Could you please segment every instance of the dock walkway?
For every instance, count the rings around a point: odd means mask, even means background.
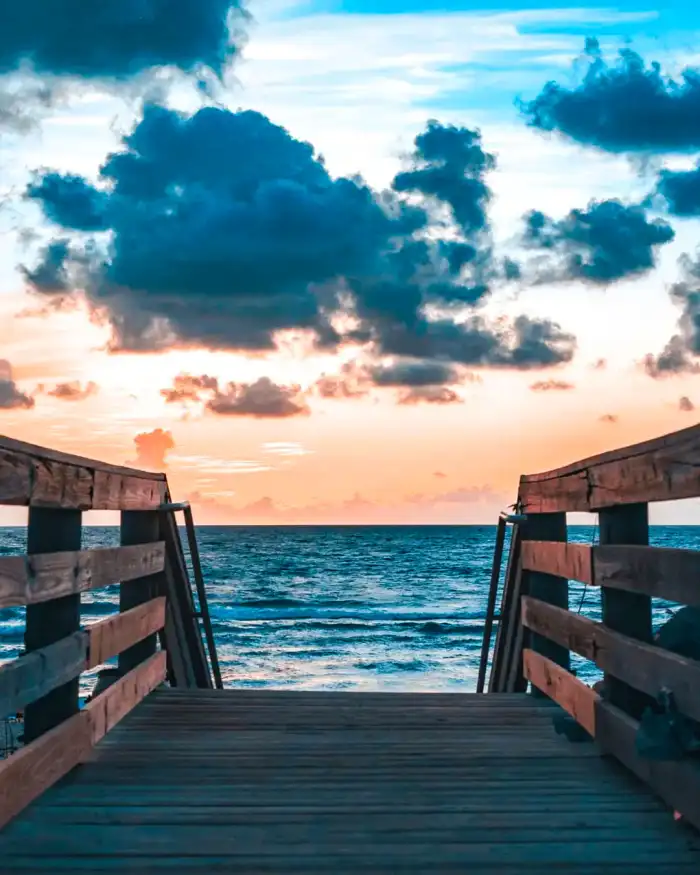
[[[508,695],[176,690],[154,691],[93,749],[90,759],[38,799],[0,833],[0,859],[3,872],[210,872],[339,873],[452,872],[499,875],[546,872],[677,875],[700,872],[700,841],[695,833],[674,823],[671,812],[618,764],[600,755],[592,742],[573,744],[555,733],[552,724],[553,705],[522,693]]]

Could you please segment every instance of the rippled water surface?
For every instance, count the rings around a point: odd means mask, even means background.
[[[226,685],[311,689],[472,690],[475,684],[496,527],[460,526],[428,527],[199,527],[198,539],[217,645]],[[24,617],[23,609],[0,610],[0,659],[15,657],[23,647]],[[652,527],[651,541],[658,546],[700,548],[700,527]],[[118,587],[111,587],[82,596],[85,623],[104,616],[118,609]],[[599,592],[571,584],[571,608],[599,619]],[[23,553],[26,535],[23,529],[0,529],[0,555]],[[118,544],[118,529],[85,528],[84,548]],[[571,527],[569,539],[590,542],[596,537],[593,528]],[[657,626],[667,615],[666,605],[654,605]],[[83,678],[83,693],[91,687],[92,678]],[[580,665],[581,676],[590,674],[588,667]]]

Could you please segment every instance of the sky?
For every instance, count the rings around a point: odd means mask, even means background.
[[[107,461],[166,471],[174,497],[191,501],[199,523],[489,523],[516,498],[519,477],[695,424],[700,403],[700,9],[686,0],[562,4],[408,0],[178,0],[27,0],[0,8],[0,434]],[[654,522],[700,522],[700,502],[654,508]],[[23,511],[4,508],[0,523],[21,523]]]

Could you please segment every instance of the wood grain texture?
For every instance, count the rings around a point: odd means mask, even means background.
[[[552,703],[522,695],[324,693],[259,690],[160,690],[149,695],[90,752],[89,760],[8,825],[0,835],[0,857],[10,872],[147,872],[324,873],[476,873],[480,875],[525,875],[548,870],[576,875],[610,872],[616,875],[691,875],[700,860],[700,843],[674,824],[670,811],[621,768],[599,754],[594,744],[571,745],[552,730]]]
[[[82,551],[70,551],[22,556],[10,556],[0,557],[0,608],[41,603],[60,597],[87,591],[161,571],[164,567],[165,547],[163,541],[149,544]]]
[[[525,675],[531,683],[545,693],[571,715],[593,738],[596,734],[595,719],[595,704],[599,697],[597,693],[570,673],[542,655],[526,648],[523,653],[523,662]]]
[[[683,499],[700,496],[700,424],[653,440],[605,453],[550,471],[521,477],[519,495],[523,513],[590,511],[622,504]]]
[[[2,436],[0,440],[0,504],[66,508],[84,510],[156,509],[163,501],[166,489],[165,475],[117,466],[18,441]]]
[[[523,600],[522,620],[526,627],[553,640],[593,662],[605,672],[625,682],[636,689],[654,697],[665,687],[673,691],[679,710],[687,716],[700,722],[700,662],[680,656],[650,644],[638,641],[579,615],[568,612],[526,596]]]
[[[544,541],[532,540],[523,542],[521,553],[521,559],[524,569],[532,571],[538,571],[590,584],[593,583],[592,564],[592,549],[589,545],[570,542]]]
[[[166,597],[158,597],[122,613],[116,614],[89,626],[87,632],[89,639],[89,656],[86,667],[90,669],[101,665],[110,658],[119,654],[129,647],[162,629],[165,623]]]
[[[0,715],[5,716],[15,713],[59,686],[78,676],[86,667],[88,640],[87,632],[79,631],[52,644],[0,666]]]

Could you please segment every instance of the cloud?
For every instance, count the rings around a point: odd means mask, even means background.
[[[249,416],[259,418],[282,418],[309,413],[309,409],[298,385],[285,386],[276,384],[267,377],[262,377],[251,383],[229,382],[225,387],[221,387],[217,378],[206,375],[197,376],[182,373],[175,378],[173,388],[160,390],[167,403],[190,402],[203,403],[205,409],[219,415],[237,416]]]
[[[83,400],[95,394],[99,391],[98,385],[92,381],[88,381],[84,386],[78,381],[70,381],[56,384],[54,388],[48,391],[48,395],[62,400],[71,401],[76,401]]]
[[[604,423],[611,424],[616,424],[619,420],[619,416],[612,414],[604,414],[599,417],[599,421]]]
[[[535,392],[566,391],[575,389],[574,384],[565,381],[551,379],[544,381],[537,381],[531,384],[529,388]]]
[[[0,130],[4,134],[9,133],[26,134],[36,126],[43,115],[56,104],[58,96],[56,88],[49,87],[46,83],[21,76],[13,76],[0,78]]]
[[[648,354],[644,361],[644,368],[649,376],[657,378],[684,373],[700,373],[700,249],[694,259],[685,253],[679,260],[682,279],[671,286],[670,295],[673,302],[681,308],[681,314],[678,324],[678,332],[669,340],[664,349],[658,356]]]
[[[590,365],[593,370],[605,370],[607,367],[607,360],[604,358],[599,358]]]
[[[236,50],[232,37],[240,37],[236,29],[244,19],[239,0],[176,0],[101,0],[92,3],[81,0],[25,0],[21,3],[4,3],[0,10],[0,73],[12,72],[28,64],[36,73],[87,78],[125,79],[150,68],[168,66],[192,73],[206,66],[219,75]]]
[[[445,386],[416,386],[400,394],[399,399],[399,404],[404,405],[413,405],[421,403],[436,404],[443,405],[455,403],[463,403],[463,398],[453,390]]]
[[[679,409],[684,412],[691,412],[695,410],[695,406],[688,396],[682,396],[679,400]]]
[[[525,230],[522,241],[526,248],[544,253],[535,260],[531,268],[534,279],[540,282],[576,280],[594,284],[607,284],[618,280],[642,275],[656,267],[656,249],[674,239],[674,232],[671,226],[660,219],[648,220],[644,207],[625,205],[617,200],[591,201],[585,210],[573,209],[562,220],[555,220],[538,211],[532,211],[525,218]]]
[[[436,471],[432,473],[435,478],[442,479],[446,478],[446,474],[440,471]]]
[[[0,358],[0,410],[17,409],[30,409],[34,407],[35,403],[34,398],[24,393],[19,389],[14,381],[12,367],[9,361]]]
[[[628,48],[620,50],[616,63],[608,64],[602,57],[598,41],[589,37],[584,51],[589,66],[580,84],[570,87],[551,81],[546,84],[538,96],[530,102],[519,102],[520,109],[530,125],[544,131],[557,132],[576,142],[614,153],[655,153],[692,152],[700,149],[700,71],[690,68],[683,70],[678,80],[665,76],[657,62],[651,62],[648,66],[640,55]]]
[[[84,289],[92,309],[106,314],[112,326],[112,350],[154,351],[175,346],[246,351],[275,350],[277,333],[290,329],[311,332],[318,346],[329,352],[345,342],[363,345],[371,359],[388,355],[497,366],[532,367],[570,360],[574,340],[551,322],[520,318],[510,327],[463,315],[486,300],[494,282],[505,277],[504,261],[494,258],[484,209],[489,199],[483,176],[494,160],[482,150],[479,132],[429,122],[390,191],[374,191],[358,177],[332,178],[310,144],[298,140],[257,112],[203,108],[190,117],[151,103],[120,149],[107,157],[100,170],[98,187],[78,177],[39,170],[26,192],[64,234],[104,228],[111,232],[110,243],[100,234],[90,239],[57,237],[34,268],[23,268],[29,286],[40,294],[64,295],[70,287]],[[318,391],[342,393],[351,382],[326,382]],[[517,349],[521,337],[529,351]]]
[[[425,360],[400,360],[391,364],[375,366],[369,369],[369,374],[375,385],[379,386],[424,387],[436,386],[460,382],[459,370],[449,363]]]
[[[153,430],[154,431],[137,434],[134,439],[136,450],[136,458],[134,462],[126,463],[139,468],[160,471],[167,467],[167,455],[170,450],[174,449],[175,443],[171,433],[160,428]]]
[[[314,452],[305,448],[298,442],[265,442],[262,446],[265,453],[282,456],[300,456],[312,454]]]
[[[669,212],[675,215],[683,217],[691,217],[700,215],[700,163],[690,170],[676,171],[665,169],[660,172],[656,188],[656,193],[665,199],[666,205]]]
[[[266,377],[261,377],[251,384],[230,382],[224,390],[216,393],[206,404],[207,409],[219,415],[232,416],[247,416],[259,418],[284,418],[302,415],[307,415],[310,411],[305,401],[301,396],[301,387],[297,385],[285,386],[278,385]]]

